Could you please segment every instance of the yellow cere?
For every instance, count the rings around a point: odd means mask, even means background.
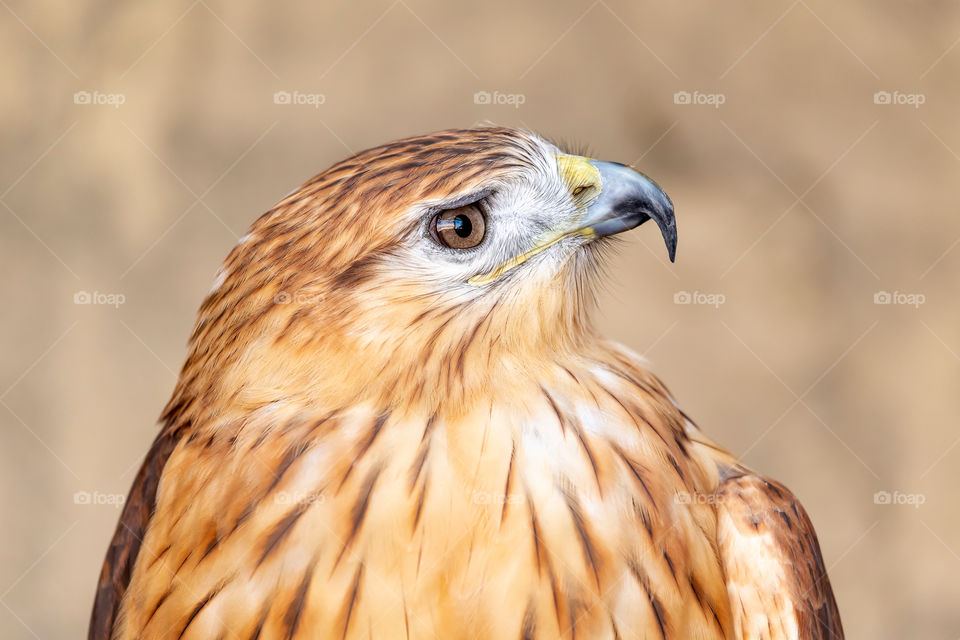
[[[574,197],[578,205],[584,206],[593,200],[600,192],[602,185],[602,180],[599,170],[591,163],[589,158],[580,156],[562,155],[556,155],[560,175],[563,179],[569,191]]]
[[[579,208],[583,208],[597,197],[601,191],[602,181],[599,171],[586,157],[566,155],[556,155],[559,172]],[[559,232],[555,231],[548,232],[530,249],[502,263],[490,272],[472,277],[468,282],[475,285],[484,285],[496,280],[508,271],[514,268],[563,239],[575,235],[579,235],[589,238],[595,234],[590,227]]]

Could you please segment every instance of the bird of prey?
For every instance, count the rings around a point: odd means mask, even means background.
[[[599,336],[589,320],[600,259],[616,235],[653,219],[673,260],[677,239],[672,202],[652,180],[624,165],[582,157],[527,131],[489,126],[408,138],[355,154],[314,177],[262,216],[229,255],[199,313],[176,389],[161,417],[162,427],[132,486],[101,572],[89,634],[91,640],[169,639],[684,638],[842,638],[841,623],[813,527],[796,498],[783,485],[752,472],[705,436],[636,354]]]

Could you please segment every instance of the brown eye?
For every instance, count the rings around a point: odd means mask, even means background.
[[[480,244],[485,235],[485,218],[478,205],[475,203],[465,206],[443,211],[434,218],[433,229],[436,238],[445,246],[456,249],[465,249],[474,247]]]

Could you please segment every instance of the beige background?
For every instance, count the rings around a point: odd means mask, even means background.
[[[306,8],[297,3],[187,2],[172,3],[1,2],[0,207],[1,301],[0,446],[0,637],[84,637],[97,572],[119,510],[109,503],[126,492],[175,379],[194,314],[223,257],[252,220],[291,189],[349,152],[407,135],[489,119],[588,144],[596,157],[634,163],[659,181],[675,200],[680,232],[677,264],[669,265],[656,229],[647,226],[629,235],[602,298],[600,321],[607,332],[642,352],[701,426],[751,465],[787,483],[812,513],[850,638],[956,638],[960,633],[960,532],[955,493],[960,478],[958,268],[960,6],[953,2],[795,1],[644,3],[610,0],[530,3],[403,0]],[[325,96],[320,106],[274,104],[277,90]],[[74,103],[77,91],[97,92],[124,98],[121,106]],[[123,305],[74,304],[76,293],[122,294]],[[720,306],[674,304],[676,293],[724,295]],[[474,103],[479,91],[522,95],[523,105]],[[674,103],[679,91],[722,95],[723,105]],[[873,303],[880,291],[924,298],[920,306]],[[922,505],[874,504],[879,490]],[[906,100],[924,104],[874,104],[878,90]]]

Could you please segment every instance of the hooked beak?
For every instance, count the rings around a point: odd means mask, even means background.
[[[490,272],[474,276],[468,281],[472,284],[482,285],[493,281],[559,241],[572,236],[580,236],[588,241],[617,234],[634,228],[651,219],[658,225],[666,245],[671,263],[675,259],[677,235],[673,206],[669,197],[649,178],[621,163],[599,161],[579,156],[557,155],[558,169],[577,207],[578,215],[564,228],[549,232],[533,247],[501,264]]]
[[[585,235],[599,238],[617,234],[634,228],[651,219],[655,221],[660,230],[666,245],[671,263],[676,258],[677,232],[672,202],[657,184],[642,174],[621,163],[598,161],[574,156],[561,156],[560,164],[573,194],[580,190],[596,189],[586,206],[585,216],[579,223],[577,231]]]

